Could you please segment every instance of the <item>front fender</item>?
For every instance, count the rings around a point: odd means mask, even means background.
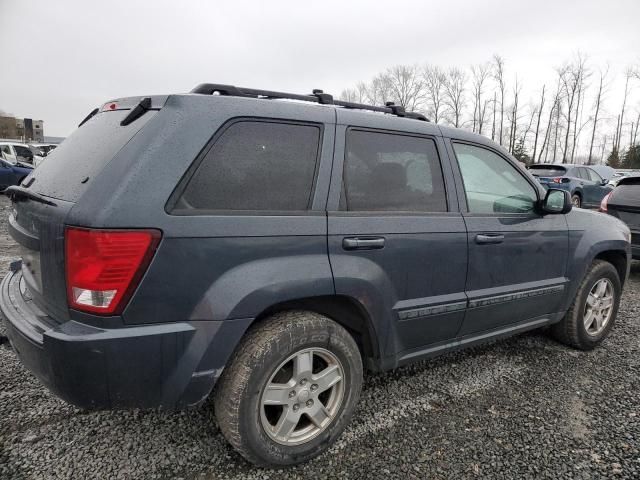
[[[566,216],[569,230],[569,255],[567,267],[567,274],[570,280],[566,309],[570,306],[575,296],[580,283],[596,257],[605,252],[618,252],[626,256],[627,262],[626,269],[628,273],[631,255],[630,245],[628,241],[628,228],[624,223],[613,217],[597,212],[580,209],[575,209]]]

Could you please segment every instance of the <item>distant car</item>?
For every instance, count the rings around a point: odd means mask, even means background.
[[[626,223],[631,230],[632,255],[634,259],[640,260],[640,175],[635,176],[626,176],[620,179],[616,188],[603,198],[600,208],[601,212],[607,213],[618,218]]]
[[[19,185],[24,178],[30,173],[32,172],[33,168],[19,165],[0,158],[0,193],[10,186]]]
[[[598,173],[605,181],[610,181],[616,172],[617,171],[613,168],[606,165],[602,165],[596,164],[598,165],[591,165],[588,167],[592,169]]]
[[[571,164],[538,164],[529,166],[530,173],[534,175],[545,189],[551,188],[556,188],[566,190],[570,192],[573,205],[576,207],[589,208],[598,208],[604,196],[608,194],[612,189],[607,183],[596,171],[589,167]]]
[[[618,183],[624,178],[634,176],[640,176],[640,171],[637,171],[626,170],[622,171],[616,171],[607,184],[613,187],[617,186]]]
[[[4,159],[12,163],[19,163],[31,165],[40,162],[44,156],[42,152],[38,149],[30,146],[30,145],[18,142],[0,142],[0,150],[3,154]]]

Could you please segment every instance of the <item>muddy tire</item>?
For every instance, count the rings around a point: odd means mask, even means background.
[[[591,350],[601,343],[608,335],[613,327],[617,314],[622,290],[619,275],[616,269],[611,263],[601,260],[596,260],[590,267],[579,287],[573,303],[564,318],[558,323],[552,326],[551,333],[554,338],[565,344],[581,350]]]
[[[223,435],[242,456],[252,463],[260,466],[291,465],[307,461],[323,452],[338,438],[349,421],[360,394],[363,370],[360,352],[353,338],[341,325],[319,314],[302,311],[291,311],[277,314],[260,322],[247,333],[232,356],[219,381],[214,396],[216,417]]]

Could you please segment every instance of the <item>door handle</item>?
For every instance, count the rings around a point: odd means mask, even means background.
[[[505,238],[503,234],[478,234],[475,238],[476,244],[498,244],[503,242]]]
[[[343,239],[342,245],[344,250],[367,250],[380,249],[384,248],[385,242],[384,237],[347,237]]]

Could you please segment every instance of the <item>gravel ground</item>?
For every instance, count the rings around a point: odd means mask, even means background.
[[[220,435],[210,403],[194,411],[167,414],[154,412],[86,412],[65,404],[47,391],[23,368],[7,344],[0,345],[0,478],[183,478],[187,479],[300,478],[385,478],[640,478],[640,371],[638,357],[640,325],[640,264],[635,264],[624,295],[617,322],[611,337],[596,351],[585,353],[565,348],[537,332],[382,374],[367,374],[362,397],[352,422],[336,445],[326,454],[308,464],[285,470],[254,469],[233,452]],[[8,201],[0,196],[0,271],[4,271],[15,254],[15,246],[7,234]]]

